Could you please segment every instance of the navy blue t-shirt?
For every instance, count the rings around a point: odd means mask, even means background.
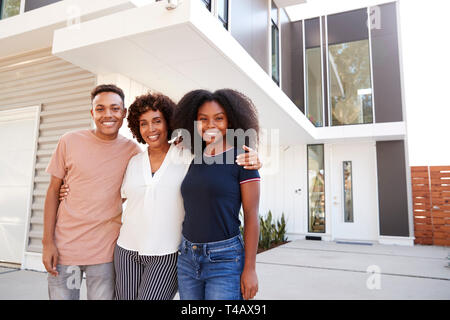
[[[198,243],[214,242],[229,239],[239,234],[240,219],[239,214],[241,202],[240,184],[260,180],[260,176],[257,170],[247,170],[235,163],[236,154],[243,153],[233,148],[216,156],[200,156],[194,159],[181,185],[181,193],[184,201],[185,215],[182,232],[184,237],[191,242]]]

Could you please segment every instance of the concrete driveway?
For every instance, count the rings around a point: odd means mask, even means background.
[[[351,300],[360,299],[364,300],[381,299],[431,299],[446,300],[450,299],[450,272],[448,256],[450,249],[445,247],[425,246],[404,247],[400,246],[348,244],[330,242],[299,240],[262,253],[257,256],[257,271],[259,279],[259,292],[255,299],[293,300],[312,299],[338,299]],[[16,269],[9,267],[0,267],[0,299],[48,299],[46,273]],[[84,280],[81,292],[82,299],[86,299],[86,290]]]

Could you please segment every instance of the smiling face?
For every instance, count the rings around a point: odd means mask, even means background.
[[[96,126],[95,133],[99,138],[106,140],[111,140],[115,139],[126,115],[126,110],[124,107],[122,99],[118,94],[111,92],[102,92],[93,97],[91,113]]]
[[[208,145],[212,143],[214,144],[222,142],[226,141],[222,138],[226,135],[226,131],[228,127],[228,119],[225,111],[222,106],[215,101],[208,101],[199,107],[197,114],[197,130],[199,134]]]
[[[161,111],[157,110],[157,111],[150,110],[140,115],[139,120],[139,127],[141,136],[151,149],[154,148],[160,148],[168,145],[168,126],[166,121]]]

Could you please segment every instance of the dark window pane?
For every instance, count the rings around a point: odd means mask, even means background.
[[[280,40],[281,46],[280,59],[283,63],[280,65],[281,71],[282,83],[282,89],[286,94],[304,114],[305,113],[304,102],[304,75],[303,44],[303,34],[302,21],[290,22],[288,17],[284,10],[280,10]]]
[[[279,31],[277,27],[277,26],[272,23],[272,77],[275,82],[279,85],[280,78],[279,69]]]
[[[328,24],[328,44],[330,45],[361,40],[368,39],[368,29],[367,25],[368,21],[367,9],[361,9],[327,16]]]
[[[305,20],[304,25],[305,23],[305,47],[306,49],[311,48],[320,47],[320,22],[319,18],[315,18],[313,19],[309,19]]]
[[[376,102],[375,111],[375,120],[377,123],[386,122],[403,121],[402,101],[401,92],[400,66],[398,40],[397,20],[396,3],[390,3],[370,8],[372,52],[374,97]]]
[[[325,182],[324,159],[324,145],[308,145],[307,149],[308,167],[308,212],[309,210],[308,219],[309,221],[308,232],[317,233],[325,233]]]
[[[39,8],[54,3],[61,1],[63,0],[23,0],[27,2],[25,2],[25,12]]]

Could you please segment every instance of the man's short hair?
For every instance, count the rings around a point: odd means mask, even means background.
[[[120,88],[113,84],[103,84],[96,86],[91,92],[91,102],[94,100],[95,96],[101,93],[106,92],[112,92],[117,94],[121,97],[123,104],[124,105],[125,105],[124,101],[125,95],[124,97],[124,92]]]

